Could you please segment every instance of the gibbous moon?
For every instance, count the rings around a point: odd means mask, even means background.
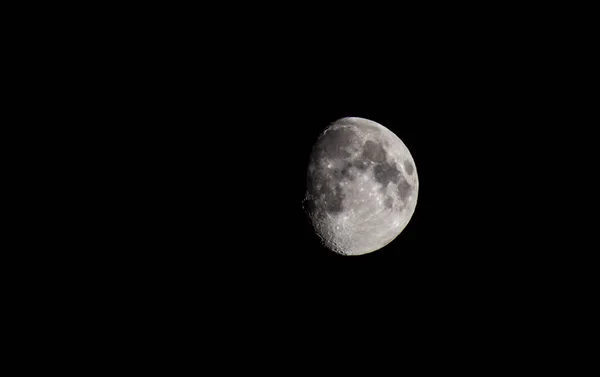
[[[413,215],[417,200],[419,184],[415,163],[407,147],[397,136],[384,126],[366,119],[353,117],[337,120],[323,131],[313,147],[307,174],[306,209],[314,229],[323,242],[330,250],[343,255],[362,255],[378,250],[394,240],[405,228]]]

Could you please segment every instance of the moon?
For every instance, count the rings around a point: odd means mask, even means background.
[[[413,215],[417,202],[419,183],[416,166],[411,154],[401,139],[388,129],[380,124],[364,118],[351,117],[337,120],[325,129],[314,144],[310,157],[307,174],[307,189],[304,201],[307,214],[313,227],[325,246],[334,252],[344,255],[363,255],[380,249],[394,240],[405,228]]]

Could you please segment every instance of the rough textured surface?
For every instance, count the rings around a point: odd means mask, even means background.
[[[383,146],[379,143],[375,142],[371,140],[367,140],[364,144],[362,149],[363,153],[363,157],[368,160],[375,162],[384,162],[386,159],[386,152]]]
[[[416,205],[418,190],[418,178],[413,159],[407,148],[399,138],[386,128],[374,122],[361,118],[344,118],[335,122],[324,131],[314,146],[308,171],[306,200],[308,213],[317,233],[327,247],[341,254],[348,255],[359,255],[374,251],[384,246],[398,236],[410,220]]]
[[[403,179],[398,185],[398,191],[401,199],[404,200],[409,197],[409,196],[412,192],[412,187],[407,181]]]
[[[412,175],[414,170],[414,168],[411,162],[407,160],[403,162],[405,163],[404,164],[405,170],[408,175]]]
[[[341,158],[346,158],[350,156],[350,154],[346,148],[356,140],[356,134],[352,131],[346,128],[337,128],[331,130],[321,138],[316,147],[317,158],[328,158],[332,159]]]
[[[385,187],[386,187],[389,182],[397,183],[400,178],[400,172],[397,168],[395,164],[389,163],[381,163],[374,166],[374,173],[375,179]]]

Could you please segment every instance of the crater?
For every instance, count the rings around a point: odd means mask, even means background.
[[[350,162],[351,166],[354,167],[359,170],[364,171],[368,169],[369,165],[368,161],[364,159],[358,158]]]
[[[412,193],[412,188],[410,184],[402,177],[402,178],[398,184],[398,192],[400,197],[404,202],[408,196]]]
[[[320,172],[321,173],[311,174],[307,177],[307,181],[309,197],[308,206],[312,213],[324,211],[330,213],[338,213],[343,211],[343,201],[345,197],[343,189],[339,183]]]
[[[337,180],[342,180],[346,179],[352,181],[355,179],[355,175],[351,172],[352,163],[348,162],[349,163],[345,163],[343,167],[334,169],[332,173],[333,177]]]
[[[362,154],[365,159],[375,162],[384,162],[387,156],[386,152],[384,148],[381,144],[374,142],[368,139],[363,146],[363,152]]]
[[[356,140],[357,136],[355,132],[347,128],[339,128],[327,131],[320,139],[317,143],[315,151],[317,160],[327,157],[334,159],[342,158],[347,158],[351,155],[346,149]]]
[[[396,183],[399,181],[400,176],[400,172],[394,164],[390,164],[386,162],[387,163],[380,163],[374,167],[374,176],[376,181],[380,183],[385,187],[391,182]]]
[[[404,162],[404,166],[405,170],[408,175],[412,175],[414,171],[414,167],[410,161],[406,160]]]
[[[339,213],[343,211],[343,200],[345,196],[342,188],[339,184],[335,186],[335,190],[331,190],[326,193],[323,198],[323,201],[326,212],[331,213]]]
[[[393,206],[393,198],[389,196],[385,199],[384,203],[385,207],[391,209]]]

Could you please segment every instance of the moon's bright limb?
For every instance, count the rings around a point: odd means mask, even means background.
[[[402,232],[413,215],[417,200],[419,183],[415,163],[406,145],[392,131],[377,123],[366,119],[354,117],[339,119],[328,127],[320,136],[313,148],[307,175],[307,210],[315,230],[326,246],[337,253],[345,255],[359,255],[369,253],[379,249],[388,244]]]

